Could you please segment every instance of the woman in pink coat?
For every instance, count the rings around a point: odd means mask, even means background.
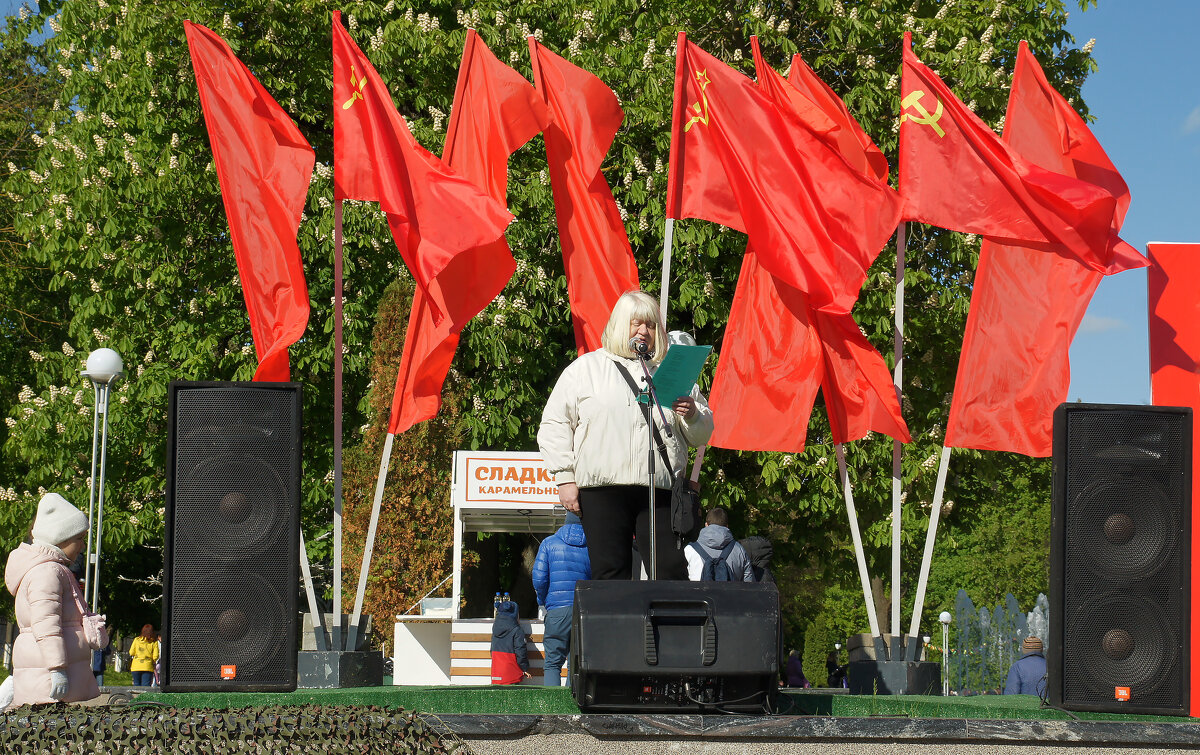
[[[58,494],[50,493],[41,498],[32,532],[32,543],[22,544],[10,554],[5,573],[6,587],[15,597],[15,611],[20,633],[13,647],[13,706],[35,703],[86,701],[99,695],[99,690],[91,669],[91,648],[84,637],[80,607],[84,598],[69,567],[84,548],[88,527],[87,517]]]

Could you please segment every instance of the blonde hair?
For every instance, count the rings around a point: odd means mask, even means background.
[[[657,364],[662,361],[669,346],[667,335],[661,319],[658,302],[646,292],[639,290],[630,290],[621,295],[614,306],[601,338],[602,346],[611,353],[626,358],[632,359],[637,357],[629,346],[630,322],[635,319],[648,324],[652,324],[654,329],[654,351],[650,358],[651,363]]]

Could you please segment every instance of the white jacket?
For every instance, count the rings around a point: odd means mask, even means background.
[[[641,388],[646,378],[637,359],[625,359],[601,349],[581,356],[569,365],[558,379],[544,410],[538,434],[539,449],[557,484],[573,482],[582,487],[617,485],[646,485],[648,478],[647,458],[650,447],[649,433],[641,407],[613,362],[622,363]],[[664,442],[676,474],[683,473],[687,460],[687,446],[705,444],[713,431],[713,414],[697,387],[693,386],[690,396],[695,400],[697,411],[691,420],[685,420],[668,408],[674,398],[661,397],[668,405],[662,410],[672,430],[672,438],[665,433],[657,408],[652,407],[652,417]],[[661,455],[655,452],[655,487],[669,490],[672,483],[671,472],[664,468]]]

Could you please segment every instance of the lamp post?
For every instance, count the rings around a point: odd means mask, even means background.
[[[943,650],[942,648],[943,661],[942,678],[943,696],[949,696],[948,660],[949,648],[948,644],[949,632],[949,627],[951,620],[951,614],[947,611],[942,611],[939,616],[939,621],[942,626],[942,634]]]
[[[101,348],[90,353],[81,375],[91,380],[95,395],[92,460],[88,518],[89,526],[84,576],[86,584],[91,588],[90,606],[94,610],[98,609],[98,595],[106,461],[106,446],[108,423],[108,402],[111,385],[124,375],[123,362],[118,353],[108,348]],[[97,446],[99,446],[99,477],[97,481]],[[99,422],[103,414],[103,425]],[[93,521],[95,534],[93,540]]]

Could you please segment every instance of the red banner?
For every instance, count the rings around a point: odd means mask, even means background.
[[[1195,435],[1199,426],[1195,414],[1200,408],[1200,298],[1196,294],[1196,283],[1200,278],[1200,244],[1150,243],[1147,248],[1151,264],[1147,272],[1149,345],[1152,397],[1153,404],[1164,406],[1184,406],[1193,408],[1193,427],[1192,502],[1200,501],[1200,439]],[[1200,640],[1200,558],[1196,558],[1196,547],[1200,542],[1200,517],[1192,515],[1191,610],[1191,643],[1194,648]],[[1200,663],[1193,654],[1190,672],[1190,716],[1200,717]]]

